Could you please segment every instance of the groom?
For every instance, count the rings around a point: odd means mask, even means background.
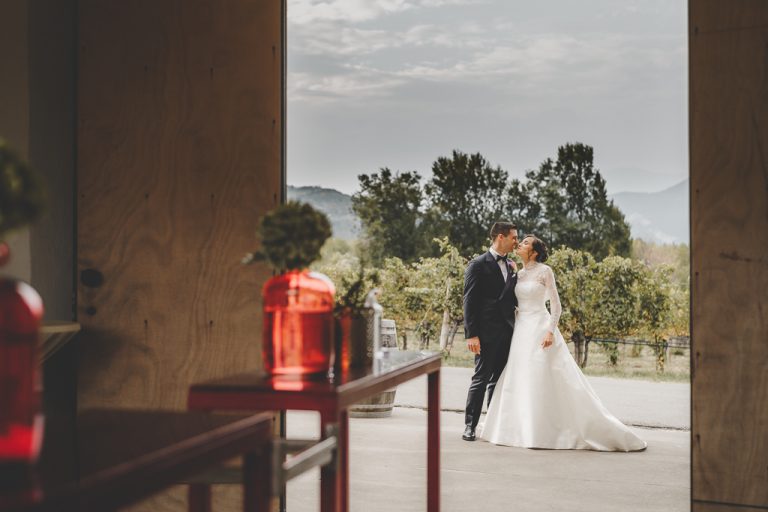
[[[480,417],[485,393],[487,388],[489,405],[496,384],[508,358],[514,325],[516,300],[514,289],[516,281],[515,266],[505,257],[518,246],[518,232],[514,223],[495,222],[490,231],[491,245],[489,251],[471,261],[466,268],[463,303],[465,336],[469,350],[475,354],[475,369],[468,393],[465,417],[465,428],[462,438],[466,441],[474,441],[476,437],[475,431]]]

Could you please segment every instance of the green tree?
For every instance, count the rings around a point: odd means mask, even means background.
[[[610,255],[630,256],[630,229],[622,213],[607,196],[605,181],[594,164],[594,152],[592,147],[581,143],[559,146],[556,160],[546,159],[536,171],[529,171],[526,175],[527,183],[518,185],[513,182],[509,190],[509,202],[512,214],[521,213],[524,220],[531,224],[522,226],[525,232],[539,231],[539,235],[553,247],[564,246],[589,252],[599,261]]]
[[[616,256],[606,258],[598,263],[589,253],[568,248],[563,248],[553,252],[548,262],[554,271],[563,308],[560,324],[561,331],[575,343],[575,359],[582,368],[587,366],[590,343],[596,338],[621,338],[636,332],[640,324],[639,285],[646,270],[644,266],[630,259]],[[616,365],[618,361],[618,351],[615,343],[602,343],[611,364]]]
[[[420,183],[420,175],[416,172],[393,173],[389,168],[382,168],[379,173],[358,175],[361,190],[352,196],[352,210],[360,219],[369,257],[373,263],[382,263],[386,257],[396,257],[408,262],[415,260],[421,252],[423,240],[420,226],[421,215],[422,191]]]
[[[442,253],[439,257],[420,258],[418,262],[408,264],[397,258],[388,258],[382,267],[381,276],[382,293],[380,300],[388,317],[395,319],[403,339],[403,345],[407,346],[406,332],[414,332],[419,338],[420,348],[425,349],[439,334],[440,348],[450,353],[453,340],[462,324],[463,274],[466,261],[451,244],[445,239],[435,240]]]
[[[643,272],[643,267],[631,259],[618,256],[610,256],[598,264],[596,278],[599,284],[598,304],[596,306],[594,331],[597,336],[608,338],[619,338],[628,336],[635,330],[639,321],[638,314],[638,298],[637,287]],[[618,362],[618,348],[616,343],[604,343],[604,347],[608,355],[610,364],[615,366]]]
[[[463,323],[463,298],[464,270],[468,260],[460,256],[457,248],[451,245],[446,238],[436,240],[442,253],[437,260],[438,280],[439,285],[435,291],[435,299],[439,309],[443,311],[439,340],[440,348],[448,353],[452,350],[454,338]]]
[[[471,254],[486,247],[489,243],[488,230],[493,223],[501,218],[505,210],[508,173],[499,167],[494,167],[479,153],[469,155],[455,149],[450,157],[439,157],[432,165],[432,178],[425,187],[429,208],[425,223],[433,229],[428,233],[433,236],[447,235],[450,243],[458,249],[461,254]]]
[[[688,337],[690,333],[690,250],[688,244],[659,244],[645,241],[641,239],[634,239],[632,245],[632,258],[639,261],[655,272],[663,268],[664,282],[668,284],[666,292],[669,300],[669,317],[666,326],[665,337]]]
[[[526,175],[530,177],[525,181],[514,179],[510,182],[507,193],[506,210],[505,216],[520,227],[521,234],[528,233],[534,233],[545,237],[544,204],[538,200],[543,192],[539,190],[540,185],[530,178],[531,172]],[[549,188],[553,188],[551,184]]]
[[[668,327],[668,336],[673,337],[690,337],[690,291],[687,285],[685,287],[675,286],[670,290],[670,321]]]
[[[426,348],[435,335],[438,318],[435,307],[434,298],[438,271],[431,257],[426,265],[422,262],[408,264],[397,258],[388,258],[384,261],[381,271],[381,281],[382,291],[380,302],[384,308],[387,317],[395,319],[401,337],[403,350],[408,348],[408,332],[415,332],[420,340],[420,348]]]
[[[600,283],[597,279],[598,270],[596,262],[590,253],[567,248],[563,248],[553,252],[548,261],[553,270],[563,310],[559,324],[560,329],[564,336],[574,341],[574,356],[580,367],[585,368],[588,361],[589,345],[595,335],[597,320],[597,313],[596,309],[599,305]]]
[[[690,274],[690,250],[688,244],[660,244],[639,239],[633,239],[632,244],[631,257],[643,263],[651,268],[655,268],[661,265],[668,265],[671,269],[670,278],[675,285],[683,288],[687,288]]]
[[[640,334],[650,337],[656,353],[656,363],[657,371],[663,372],[665,365],[664,337],[670,324],[671,316],[670,276],[672,269],[666,266],[661,266],[654,269],[646,268],[640,275],[637,286],[638,313]]]

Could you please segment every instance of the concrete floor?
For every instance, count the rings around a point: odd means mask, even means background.
[[[450,409],[462,409],[469,381],[467,369],[444,368],[441,385],[441,471],[442,511],[470,512],[483,510],[546,511],[688,511],[690,488],[690,434],[687,430],[689,385],[597,378],[589,378],[605,405],[629,425],[653,425],[658,428],[632,427],[650,445],[646,451],[638,453],[605,453],[586,451],[535,450],[495,446],[481,441],[473,443],[462,441],[463,415]],[[350,419],[350,499],[353,512],[421,511],[426,509],[426,413],[423,409],[426,382],[417,380],[398,389],[397,405],[389,419]],[[319,500],[319,471],[312,471],[288,484],[288,512],[316,511]],[[288,412],[288,436],[302,438],[315,437],[319,429],[319,418],[315,413]]]
[[[625,424],[646,427],[660,427],[685,430],[690,428],[690,383],[659,382],[631,379],[620,379],[589,376],[588,380],[606,407]],[[473,369],[465,368],[442,367],[441,372],[441,410],[460,412],[464,410],[467,392]],[[426,377],[421,377],[399,386],[396,395],[395,404],[404,407],[426,408]]]

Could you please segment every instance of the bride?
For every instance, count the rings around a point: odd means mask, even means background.
[[[520,244],[516,252],[525,264],[519,272],[515,292],[518,302],[515,326],[508,361],[496,387],[479,437],[495,444],[531,448],[564,449],[585,449],[605,451],[635,451],[645,449],[647,445],[604,407],[572,357],[557,326],[562,310],[552,269],[543,263],[547,258],[547,246],[534,235],[527,235]],[[550,301],[551,315],[547,310],[544,303]]]

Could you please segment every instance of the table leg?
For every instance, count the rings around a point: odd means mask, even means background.
[[[272,458],[271,447],[266,447],[261,453],[249,453],[244,456],[243,461],[243,495],[244,503],[243,510],[246,512],[269,512],[271,508],[272,474]]]
[[[339,512],[338,504],[339,486],[339,478],[340,454],[337,454],[336,463],[327,465],[321,467],[321,494],[320,498],[321,502],[320,512]],[[339,419],[337,411],[330,413],[326,411],[321,411],[321,438],[328,438],[329,427],[334,427],[339,425]]]
[[[209,484],[190,484],[188,490],[188,508],[189,512],[211,512],[212,509],[211,504],[211,489]]]
[[[428,512],[439,512],[440,508],[440,398],[439,394],[440,376],[440,371],[438,370],[428,375],[428,419],[427,462],[427,508]]]
[[[341,411],[338,433],[338,449],[339,470],[339,505],[340,503],[339,512],[348,512],[349,508],[349,429],[348,410]]]
[[[281,440],[285,440],[287,437],[287,411],[282,409],[279,413],[279,436]],[[284,482],[280,488],[278,502],[279,500],[279,508],[280,512],[287,512],[287,487]],[[280,463],[284,462],[281,458]]]

